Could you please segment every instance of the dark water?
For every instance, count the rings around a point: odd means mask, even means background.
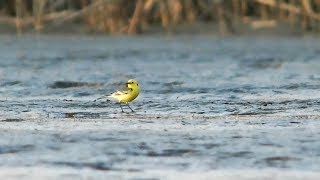
[[[245,169],[278,169],[303,172],[320,170],[320,120],[320,62],[320,43],[317,39],[255,38],[226,38],[222,39],[203,36],[193,37],[98,37],[29,36],[24,37],[0,36],[0,113],[1,117],[0,160],[0,168],[27,167],[39,167],[60,168],[127,173],[144,173],[150,170],[185,172],[198,172],[214,170]],[[129,78],[137,78],[142,89],[141,96],[130,106],[137,111],[133,113],[121,113],[118,105],[113,102],[92,101],[102,95],[107,94],[121,87]]]

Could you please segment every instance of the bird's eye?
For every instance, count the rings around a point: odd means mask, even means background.
[[[140,86],[138,84],[137,82],[137,86]]]

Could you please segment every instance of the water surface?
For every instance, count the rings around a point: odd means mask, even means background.
[[[320,120],[320,73],[320,44],[318,40],[294,38],[214,38],[209,36],[183,37],[138,37],[24,36],[18,38],[11,36],[0,36],[0,112],[1,116],[0,129],[0,176],[6,177],[8,172],[13,178],[21,177],[30,178],[40,169],[44,168],[43,178],[83,178],[90,177],[101,178],[107,176],[115,178],[182,178],[195,173],[203,178],[229,174],[231,180],[242,172],[250,172],[248,176],[239,176],[244,179],[253,177],[272,178],[274,174],[284,178],[316,178],[320,169],[320,141]],[[141,96],[130,106],[137,111],[133,113],[122,113],[118,105],[111,101],[93,101],[97,98],[119,88],[130,78],[137,78],[142,89]]]

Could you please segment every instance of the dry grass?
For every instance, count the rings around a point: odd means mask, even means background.
[[[306,31],[311,31],[318,32],[320,19],[320,0],[230,0],[226,1],[218,0],[12,0],[2,0],[0,3],[0,23],[5,24],[11,24],[15,26],[18,33],[22,33],[25,27],[32,27],[37,31],[41,32],[48,24],[53,23],[58,24],[75,22],[85,24],[95,31],[110,33],[124,33],[132,34],[146,32],[151,25],[160,25],[168,30],[183,24],[193,24],[194,22],[215,23],[218,25],[221,34],[232,33],[234,26],[238,23],[242,23],[255,28],[272,28],[277,26],[277,22],[282,21],[286,22],[294,26],[302,28]]]

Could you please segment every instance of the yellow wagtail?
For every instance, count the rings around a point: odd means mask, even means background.
[[[122,103],[128,106],[129,109],[133,112],[134,112],[131,107],[130,107],[128,103],[132,101],[139,95],[140,91],[140,89],[137,81],[133,79],[129,79],[131,80],[128,80],[126,89],[117,91],[106,97],[111,97],[118,100],[121,109],[123,113],[124,112],[122,107]],[[101,97],[96,100],[104,98],[105,96]]]

